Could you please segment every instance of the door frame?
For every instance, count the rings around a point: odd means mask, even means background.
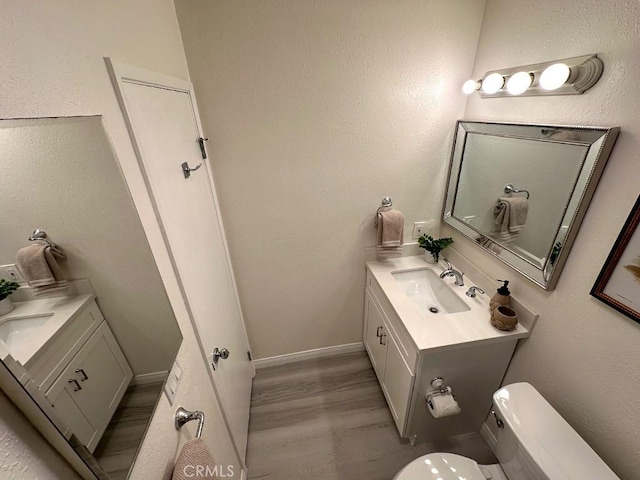
[[[196,101],[193,86],[191,82],[139,67],[121,62],[108,57],[104,57],[129,134],[148,197],[150,199],[157,223],[161,232],[163,242],[171,262],[172,274],[178,286],[189,316],[190,322],[195,334],[203,361],[207,364],[208,353],[204,345],[183,284],[178,273],[176,262],[172,252],[170,243],[161,219],[160,213],[142,157],[142,151],[138,142],[135,129],[129,117],[131,109],[126,98],[123,94],[124,84],[129,83],[171,90],[187,94],[190,98],[194,114],[194,120],[200,137],[204,137]],[[248,337],[243,314],[239,299],[236,280],[230,258],[226,235],[221,215],[212,169],[210,163],[206,166],[207,176],[214,202],[218,225],[222,234],[223,246],[232,282],[235,299],[238,310],[244,342],[248,351],[250,351]],[[244,477],[247,469],[245,459],[246,453],[242,455],[232,434],[232,430],[225,411],[223,401],[211,369],[206,365],[207,370],[216,398],[221,410],[223,420],[237,457],[242,467]],[[256,376],[253,361],[249,361],[251,368],[252,376]]]

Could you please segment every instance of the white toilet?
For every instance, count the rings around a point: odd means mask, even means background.
[[[394,480],[586,480],[620,480],[607,465],[535,389],[529,383],[517,383],[500,388],[493,396],[498,434],[494,452],[500,463],[495,465],[479,465],[469,458],[449,453],[434,453],[422,456],[408,464],[395,476]]]

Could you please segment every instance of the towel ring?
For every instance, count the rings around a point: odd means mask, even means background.
[[[393,206],[391,197],[387,197],[389,196],[382,198],[381,205],[383,207],[389,207]]]
[[[46,242],[49,246],[53,248],[56,246],[53,242],[49,241],[47,237],[47,233],[43,230],[39,228],[36,228],[28,238],[29,241],[38,241],[38,240]]]
[[[529,199],[530,198],[530,194],[528,190],[522,190],[518,189],[512,184],[506,184],[504,188],[504,193],[506,194],[519,193],[524,193],[526,194],[526,198]]]
[[[198,425],[196,431],[196,438],[201,438],[203,428],[205,419],[205,414],[201,411],[189,411],[183,408],[184,407],[179,407],[175,413],[174,422],[175,429],[178,430],[185,424],[190,421],[194,420],[198,420]]]

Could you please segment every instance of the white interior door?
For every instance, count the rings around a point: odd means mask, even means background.
[[[191,83],[117,63],[113,68],[119,78],[120,94],[139,155],[183,292],[199,335],[206,359],[235,444],[243,461],[246,453],[250,400],[253,371],[248,355],[249,349],[218,208],[213,180],[207,160],[203,159],[197,139],[202,136]],[[228,359],[221,359],[213,366],[212,350],[216,348],[229,350]],[[183,161],[196,170],[186,179],[181,166]]]

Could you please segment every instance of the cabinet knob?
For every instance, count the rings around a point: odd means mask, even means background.
[[[73,383],[75,384],[74,388],[74,392],[76,392],[82,389],[82,388],[79,384],[77,380],[73,379],[69,379],[68,382],[69,384]]]

